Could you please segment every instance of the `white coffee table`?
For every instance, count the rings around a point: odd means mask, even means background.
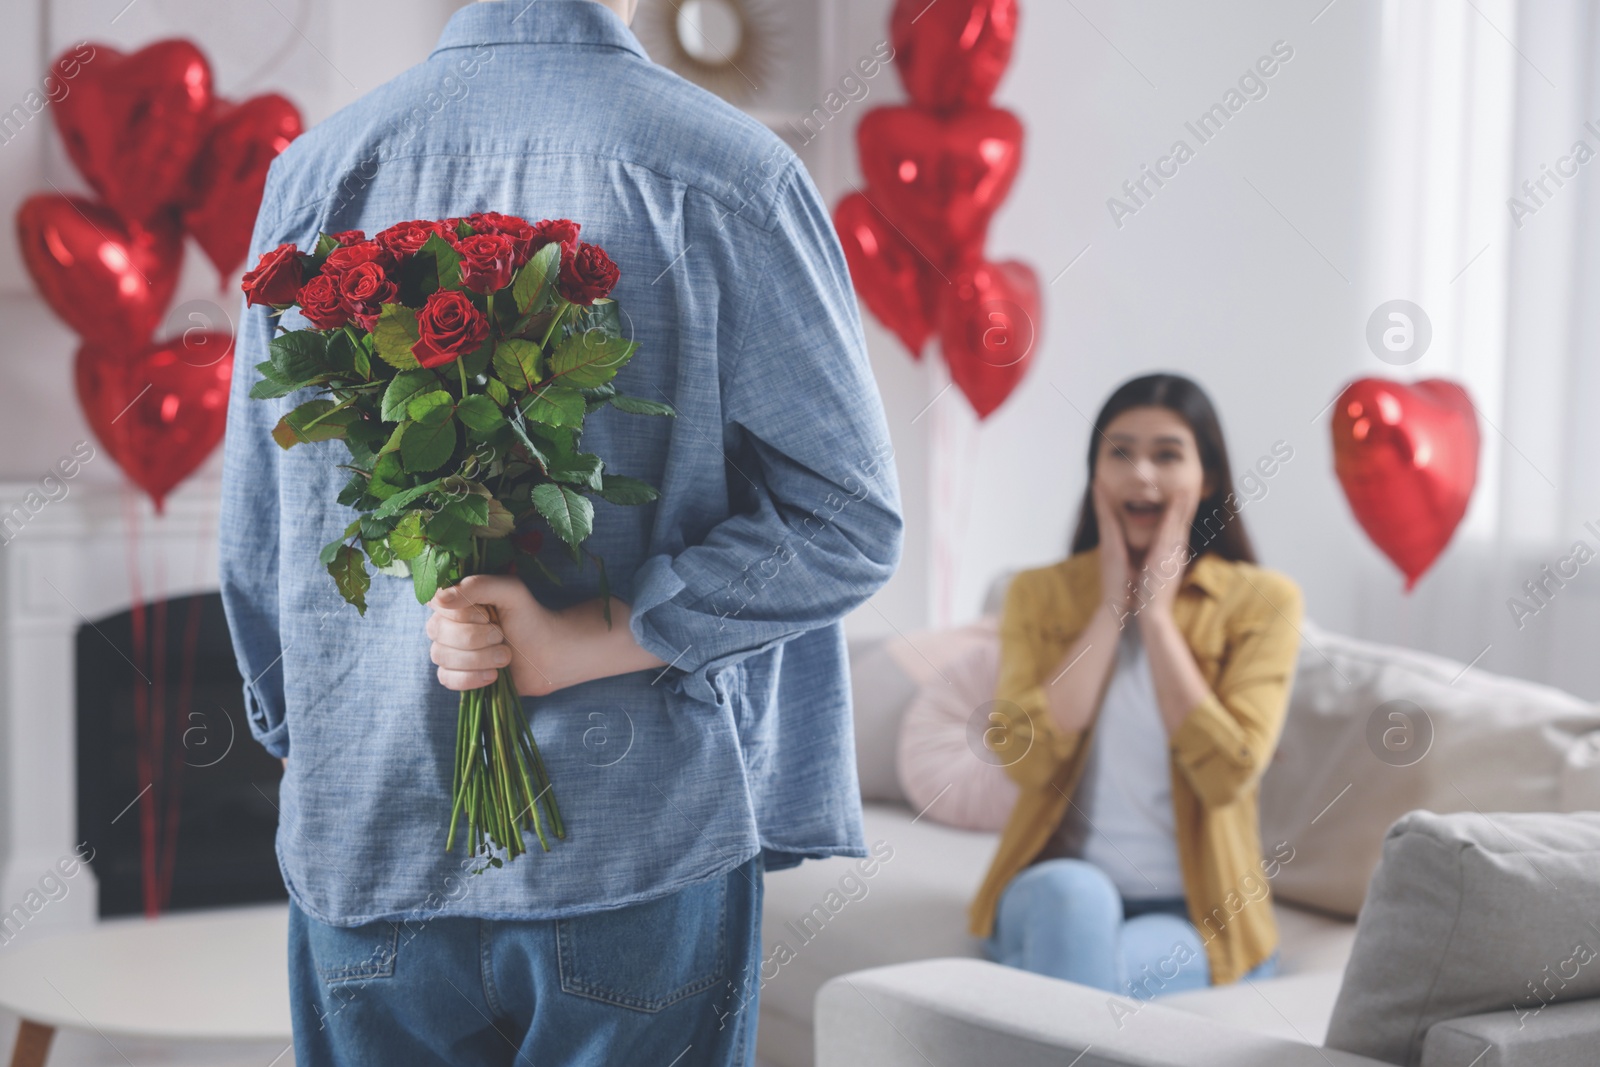
[[[118,1035],[171,1040],[263,1041],[292,1039],[287,976],[287,905],[269,905],[179,913],[155,919],[122,918],[0,949],[0,1006],[23,1018],[11,1061],[12,1067],[43,1067],[57,1028],[91,1031],[113,1039]]]

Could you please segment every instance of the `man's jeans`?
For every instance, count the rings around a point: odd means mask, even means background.
[[[295,1060],[299,1067],[537,1065],[584,1067],[642,1063],[750,1067],[754,1064],[763,873],[760,854],[730,872],[648,902],[561,920],[500,921],[450,917],[338,927],[317,922],[290,904],[289,953]],[[538,862],[535,852],[518,862]]]

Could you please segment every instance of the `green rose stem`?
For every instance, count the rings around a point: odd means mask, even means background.
[[[548,345],[552,336],[568,310],[576,305],[564,300],[553,316],[544,336],[540,343],[541,352]]]
[[[452,785],[453,803],[445,851],[452,851],[460,815],[465,811],[468,825],[467,833],[473,856],[485,854],[495,847],[504,847],[512,859],[527,850],[522,838],[523,829],[532,829],[546,852],[550,848],[539,809],[542,802],[556,837],[565,839],[564,826],[510,669],[501,667],[493,684],[461,693],[458,709],[456,767]],[[481,543],[472,552],[470,573],[480,573],[484,558]],[[491,622],[498,623],[497,612],[491,606],[487,611]],[[490,858],[491,865],[502,866],[497,856]]]

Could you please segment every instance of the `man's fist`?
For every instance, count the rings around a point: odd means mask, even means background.
[[[555,616],[536,601],[520,578],[503,575],[472,575],[453,586],[439,589],[428,605],[435,611],[426,624],[426,633],[432,640],[431,659],[438,667],[438,681],[447,688],[461,692],[493,684],[500,668],[510,666],[519,694],[537,695],[554,689],[535,652],[549,650]]]

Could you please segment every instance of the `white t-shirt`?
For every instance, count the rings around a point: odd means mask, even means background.
[[[1185,893],[1176,845],[1171,794],[1169,739],[1159,708],[1147,657],[1137,625],[1130,623],[1123,630],[1112,675],[1098,713],[1091,753],[1075,801],[1088,821],[1081,856],[1105,871],[1125,898],[1182,897]]]

